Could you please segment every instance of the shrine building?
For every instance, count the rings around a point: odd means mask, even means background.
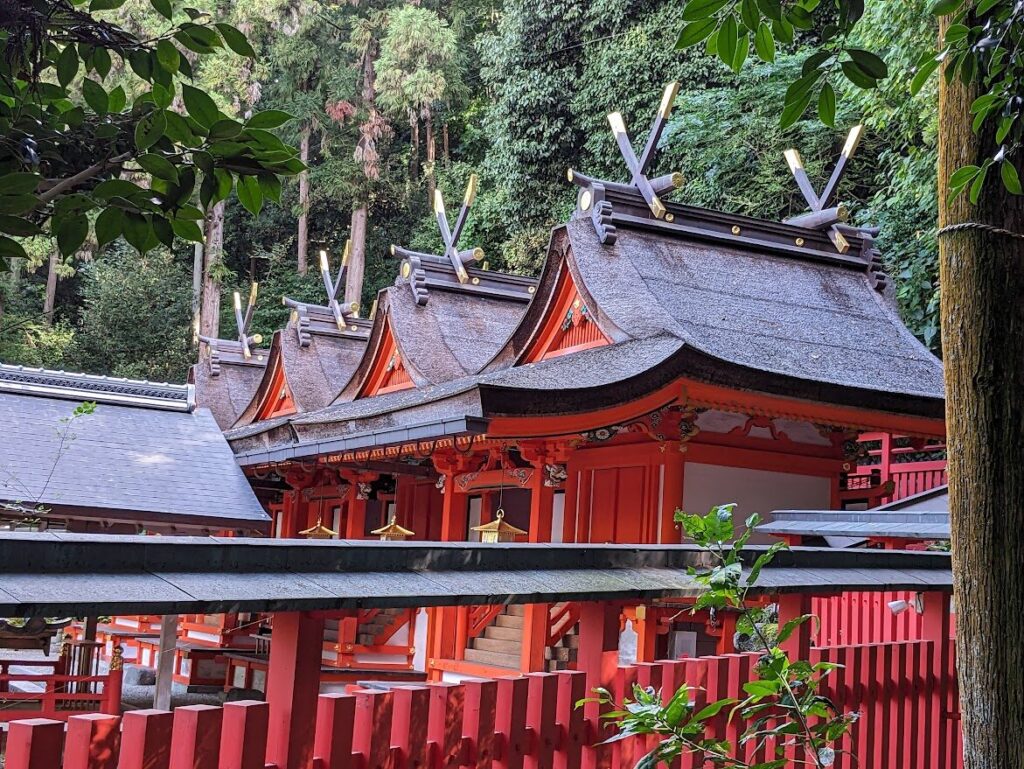
[[[336,302],[340,283],[323,258],[324,305],[291,302],[292,317],[265,352],[250,347],[246,318],[237,299],[238,340],[211,340],[193,375],[199,403],[215,413],[236,458],[269,512],[276,537],[403,538],[442,542],[509,540],[575,543],[676,544],[683,540],[674,511],[702,512],[727,501],[772,523],[771,511],[864,509],[899,496],[892,483],[892,445],[941,453],[944,434],[942,364],[902,325],[875,240],[878,230],[847,224],[847,208],[834,202],[861,131],[855,126],[820,196],[793,150],[786,158],[811,211],[780,223],[684,205],[665,199],[680,183],[680,174],[649,175],[675,92],[669,85],[639,158],[618,113],[609,117],[631,181],[614,183],[569,170],[578,198],[572,217],[552,230],[541,275],[536,280],[486,269],[480,250],[459,244],[477,189],[473,178],[453,225],[439,194],[434,206],[444,248],[438,255],[392,247],[400,265],[394,284],[381,291],[368,321]],[[356,671],[420,671],[434,680],[571,667],[578,609],[567,603],[436,608],[340,621],[325,637],[324,664]],[[731,651],[731,632],[716,617],[678,618],[678,609],[639,607],[623,615],[638,637],[637,659],[675,652]],[[865,466],[864,438],[882,435],[886,473]],[[923,489],[945,482],[941,467]]]

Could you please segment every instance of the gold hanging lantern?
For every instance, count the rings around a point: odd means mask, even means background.
[[[494,520],[472,528],[472,530],[480,533],[480,542],[485,543],[508,542],[520,541],[529,533],[504,521],[504,510],[500,508],[496,512]]]
[[[379,535],[380,541],[403,541],[409,537],[415,536],[414,532],[406,529],[397,523],[397,515],[392,515],[388,524],[371,532],[373,535]]]
[[[314,526],[299,532],[300,535],[309,539],[332,539],[337,538],[338,533],[323,525],[322,519],[319,515],[317,521]]]

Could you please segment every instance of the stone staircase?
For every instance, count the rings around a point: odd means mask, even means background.
[[[383,609],[370,620],[359,625],[355,643],[360,645],[371,646],[379,633],[399,619],[405,610],[391,608]],[[339,635],[339,621],[335,619],[330,619],[325,622],[324,641],[331,643],[337,643]]]
[[[521,662],[522,642],[525,608],[520,605],[511,605],[506,607],[478,637],[471,639],[464,653],[464,660],[478,664],[519,671]],[[554,645],[545,649],[545,657],[548,671],[566,670],[576,661],[578,638],[574,628]]]

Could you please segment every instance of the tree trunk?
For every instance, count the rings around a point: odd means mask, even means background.
[[[193,272],[191,312],[192,341],[193,345],[198,345],[199,341],[202,292],[203,285],[204,249],[203,244],[195,243],[193,251]]]
[[[55,250],[51,252],[48,262],[48,268],[43,308],[44,322],[46,326],[52,326],[55,305],[57,284],[58,279],[57,270],[60,263],[60,254]]]
[[[436,148],[436,142],[433,127],[431,111],[428,109],[425,113],[426,162],[425,167],[428,189],[428,200],[433,201],[436,184],[435,174]]]
[[[298,221],[297,248],[297,270],[300,275],[306,275],[308,268],[308,222],[310,203],[309,169],[299,174],[299,205],[300,209]],[[302,127],[300,138],[300,158],[302,162],[308,165],[310,145],[311,127],[308,123]]]
[[[444,165],[447,170],[450,164],[450,155],[449,132],[448,122],[444,122],[442,128],[442,142]]]
[[[220,283],[217,273],[219,266],[222,262],[224,214],[225,202],[221,201],[215,205],[207,217],[204,252],[202,298],[200,313],[200,335],[216,338],[219,332]]]
[[[365,267],[366,238],[368,211],[368,206],[365,202],[353,210],[351,218],[350,235],[351,246],[350,250],[345,290],[345,303],[349,304],[353,302],[361,303],[361,298]]]
[[[409,165],[410,171],[410,180],[414,183],[418,181],[419,175],[419,122],[415,110],[409,110],[410,134],[410,152],[411,152]]]
[[[1019,765],[1024,752],[1024,685],[1021,678],[1024,667],[1024,475],[1024,424],[1020,404],[1024,379],[1024,241],[976,228],[940,235],[941,323],[945,368],[950,510],[957,631],[957,665],[959,674],[965,769],[1000,769]],[[966,192],[948,205],[948,175],[965,164],[980,165],[996,151],[992,130],[972,133],[970,106],[978,91],[956,81],[947,86],[940,78],[939,125],[939,227],[971,221],[1024,234],[1024,198],[1007,194],[993,166],[977,207],[969,204]],[[942,17],[940,40],[949,24],[949,17]]]

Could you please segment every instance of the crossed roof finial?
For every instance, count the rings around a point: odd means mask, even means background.
[[[843,234],[843,230],[851,231],[844,224],[850,215],[848,209],[842,204],[830,206],[849,162],[856,150],[862,134],[863,126],[859,124],[852,127],[849,132],[841,154],[825,187],[819,196],[814,189],[805,170],[801,156],[796,149],[785,150],[785,158],[801,192],[811,210],[809,213],[787,219],[786,223],[813,229],[827,229],[827,235],[837,250],[844,254],[849,248],[849,244]]]
[[[258,283],[254,281],[251,286],[244,315],[243,314],[240,293],[237,291],[233,292],[234,313],[238,335],[238,339],[244,358],[249,359],[251,355],[251,349],[250,345],[262,343],[262,336],[258,334],[250,336],[249,331],[258,294]]]
[[[655,217],[659,219],[663,218],[666,212],[666,208],[659,195],[680,186],[682,179],[680,174],[670,174],[651,180],[646,175],[654,159],[658,143],[666,125],[679,89],[679,82],[670,82],[666,87],[656,116],[653,122],[645,145],[639,158],[636,156],[621,113],[617,111],[608,115],[608,119],[622,155],[631,174],[630,185],[636,188],[644,198]]]
[[[466,223],[469,211],[475,199],[478,185],[478,178],[476,174],[471,174],[458,216],[453,227],[449,226],[442,194],[440,189],[435,189],[433,205],[435,215],[444,246],[443,256],[415,252],[395,245],[391,246],[391,254],[403,259],[401,270],[402,278],[408,278],[418,305],[426,305],[427,295],[422,267],[422,260],[447,260],[451,265],[460,283],[468,283],[469,277],[465,265],[472,261],[479,261],[483,259],[483,251],[479,248],[459,250],[458,244]]]
[[[327,251],[322,248],[319,253],[319,262],[320,272],[327,298],[327,306],[333,317],[339,331],[344,331],[347,326],[347,319],[358,312],[359,306],[357,302],[342,304],[337,300],[345,285],[351,246],[350,240],[346,240],[342,258],[336,278],[332,278]],[[305,308],[308,303],[282,297],[283,305],[290,307],[301,315],[306,312]],[[304,338],[300,331],[300,339]]]

